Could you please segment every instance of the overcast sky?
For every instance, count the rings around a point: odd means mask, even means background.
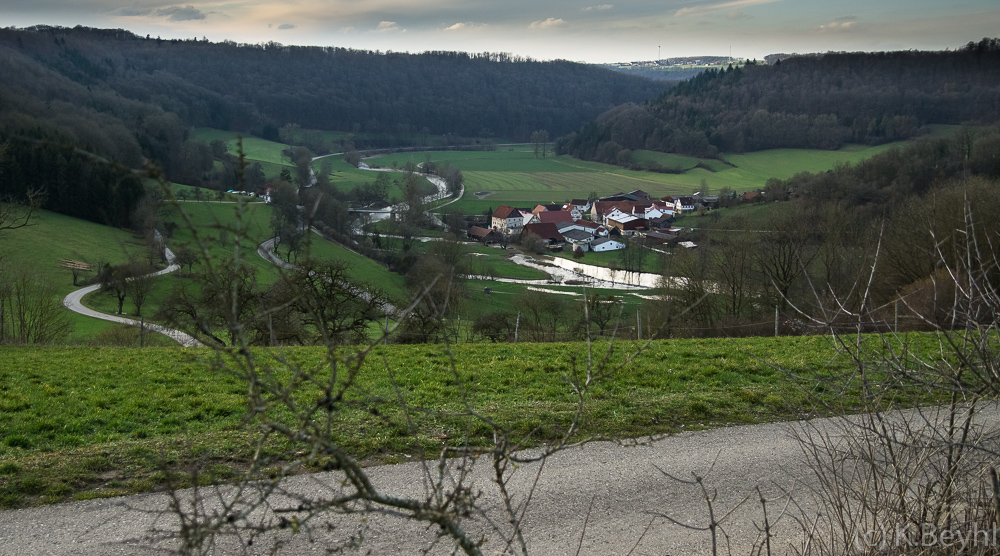
[[[203,38],[251,43],[274,41],[289,45],[320,45],[384,51],[416,52],[439,50],[504,52],[540,60],[563,59],[595,63],[635,61],[678,56],[710,55],[758,58],[774,53],[844,51],[941,50],[1000,35],[1000,0],[485,0],[227,0],[172,3],[167,0],[0,0],[0,26],[24,27],[39,24],[127,29],[138,34],[174,38]]]

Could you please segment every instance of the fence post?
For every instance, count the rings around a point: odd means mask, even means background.
[[[519,322],[520,320],[520,312],[518,312],[515,327],[515,335],[514,342],[517,343],[518,341]]]
[[[780,310],[778,306],[776,306],[775,309],[775,316],[774,333],[775,337],[779,336],[779,322]]]
[[[641,341],[642,340],[641,329],[641,316],[640,309],[637,308],[637,339]]]

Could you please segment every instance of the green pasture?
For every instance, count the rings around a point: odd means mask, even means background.
[[[246,414],[246,384],[236,376],[211,364],[214,355],[207,349],[132,349],[0,347],[0,413],[0,507],[14,507],[149,491],[164,487],[164,467],[180,471],[198,463],[204,468],[203,481],[236,478],[255,448],[247,428],[241,421]],[[582,343],[542,344],[506,344],[377,346],[358,376],[356,394],[365,403],[334,413],[333,440],[361,459],[391,462],[438,452],[443,444],[463,442],[467,430],[472,444],[492,443],[490,430],[455,416],[466,402],[519,437],[529,434],[535,443],[555,438],[574,412],[573,394],[564,377],[583,373],[588,347]],[[812,384],[797,385],[788,376],[821,377],[845,365],[827,337],[655,341],[629,364],[598,383],[585,408],[582,436],[628,438],[695,428],[803,417],[812,405]],[[273,366],[279,378],[285,375],[283,361],[310,366],[320,364],[325,348],[287,348],[277,352],[255,351],[259,370]],[[614,346],[613,365],[638,352],[640,345],[623,340]],[[412,408],[407,417],[397,405],[398,395]],[[283,422],[291,417],[280,409],[268,416]],[[610,346],[599,343],[593,349],[600,357]],[[418,430],[412,434],[406,424],[408,417]],[[321,394],[302,391],[302,400]]]
[[[340,261],[348,267],[350,276],[359,283],[375,285],[385,290],[395,304],[404,304],[408,298],[408,293],[405,287],[403,276],[390,271],[375,261],[337,244],[324,239],[316,234],[311,234],[309,241],[309,256],[315,259]]]
[[[463,260],[468,265],[471,274],[482,276],[495,276],[499,278],[534,280],[547,279],[547,274],[539,270],[518,265],[508,260],[506,250],[483,246],[476,244],[466,247],[468,255]]]
[[[290,167],[294,165],[289,158],[281,154],[281,151],[289,147],[288,145],[250,136],[242,136],[244,157],[251,161],[256,161]],[[220,140],[226,142],[229,154],[238,155],[238,141],[241,135],[237,133],[208,128],[196,128],[191,134],[190,139],[197,142],[210,143],[215,140]]]
[[[328,175],[330,184],[339,191],[346,193],[353,189],[375,181],[378,173],[368,170],[361,170],[345,162],[341,156],[330,156],[313,162],[314,171],[320,173],[325,160],[330,165],[331,171]],[[402,186],[404,174],[400,172],[394,172],[390,174],[392,182],[386,195],[390,201],[394,199],[398,202],[404,197]],[[420,177],[421,186],[428,191],[437,190],[426,178]]]
[[[645,150],[637,150],[632,153],[633,161],[641,167],[647,168],[651,167],[655,164],[665,168],[674,169],[678,169],[682,171],[691,170],[700,163],[705,164],[707,161],[698,158],[662,152]]]
[[[95,265],[102,262],[119,263],[127,261],[130,256],[141,258],[146,255],[144,240],[127,231],[118,229],[48,211],[39,211],[31,226],[0,233],[0,259],[5,269],[23,268],[38,281],[51,285],[60,302],[63,297],[78,288],[73,286],[72,272],[59,266],[59,259],[71,259]],[[64,341],[71,344],[85,342],[113,324],[66,311],[71,325],[70,333]],[[85,281],[95,277],[93,272],[82,274],[81,279]]]
[[[739,192],[762,188],[770,177],[787,178],[803,171],[818,172],[834,168],[838,164],[859,162],[900,143],[871,147],[849,145],[834,151],[781,149],[736,155],[725,155],[722,160],[694,158],[648,151],[637,151],[639,161],[654,161],[666,167],[680,166],[686,170],[680,174],[671,174],[628,170],[614,166],[577,160],[567,156],[536,158],[531,150],[471,152],[436,151],[429,153],[435,163],[447,162],[463,171],[466,189],[465,197],[451,206],[469,213],[481,213],[502,204],[526,206],[538,203],[563,202],[573,198],[586,198],[593,192],[600,196],[640,189],[657,196],[688,194],[706,184],[711,192],[726,188]],[[403,165],[408,161],[424,162],[427,153],[399,153],[374,159],[370,164]]]

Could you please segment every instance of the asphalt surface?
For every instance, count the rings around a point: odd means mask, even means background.
[[[683,527],[666,518],[696,528],[708,525],[706,497],[697,486],[677,481],[702,476],[719,523],[719,554],[752,554],[761,540],[761,494],[768,500],[772,554],[801,553],[804,535],[795,518],[811,523],[820,507],[810,493],[819,486],[808,465],[809,458],[799,439],[803,433],[824,433],[837,442],[852,419],[816,419],[811,421],[734,427],[678,434],[632,447],[609,442],[596,442],[554,454],[546,461],[522,524],[530,555],[669,555],[712,554],[710,533]],[[164,493],[95,500],[0,512],[0,555],[161,555],[178,548],[178,522]],[[343,545],[364,523],[362,548],[345,553],[384,555],[452,554],[454,546],[437,538],[435,528],[383,514],[318,516],[294,534],[288,530],[259,537],[250,547],[238,543],[232,535],[218,537],[209,554],[271,554],[277,542],[283,554],[326,554],[328,548]],[[268,508],[250,514],[253,523],[275,518],[274,509],[295,508],[303,497],[320,498],[337,494],[342,476],[335,472],[290,477],[278,483],[283,491],[269,498]],[[371,483],[385,495],[425,497],[428,477],[437,477],[436,464],[413,463],[368,467]],[[484,554],[503,554],[505,543],[487,524],[505,522],[486,464],[479,463],[469,475],[473,491],[482,491],[479,504],[487,513],[462,524],[475,538],[485,532]],[[534,485],[538,464],[519,467],[510,485],[516,504],[524,500]],[[233,492],[233,486],[201,489],[202,509],[210,513]],[[925,433],[935,431],[945,415],[909,412],[889,416],[923,425]],[[1000,424],[1000,412],[995,404],[978,408],[977,423],[995,435]],[[179,498],[190,501],[193,493],[184,490]],[[796,504],[787,504],[789,492]]]
[[[64,298],[63,305],[68,309],[79,314],[98,319],[134,326],[144,326],[146,330],[165,335],[176,341],[184,347],[197,347],[203,345],[193,337],[183,332],[159,325],[148,323],[144,324],[137,320],[115,315],[109,315],[90,309],[82,304],[82,298],[88,294],[100,289],[100,283],[73,291]],[[181,267],[174,263],[175,255],[167,248],[165,254],[169,266],[157,272],[150,274],[150,276],[158,276],[176,271]]]
[[[668,522],[662,515],[696,526],[707,525],[707,508],[701,490],[666,477],[661,470],[680,478],[692,479],[692,473],[707,474],[705,481],[715,493],[714,509],[719,517],[750,495],[751,499],[723,524],[734,554],[745,554],[758,540],[759,505],[753,502],[758,485],[772,501],[772,517],[783,489],[804,492],[802,485],[811,481],[800,444],[789,433],[794,424],[765,424],[677,434],[645,445],[628,446],[598,441],[554,455],[546,463],[523,523],[531,554],[575,554],[588,555],[621,554],[652,555],[710,554],[710,538],[707,532],[689,530]],[[160,493],[125,498],[93,500],[19,510],[0,512],[0,554],[35,555],[106,554],[161,554],[177,545],[169,533],[176,529],[176,520],[166,511],[168,498]],[[452,547],[446,543],[435,545],[435,529],[383,515],[370,516],[361,554],[418,554],[431,545],[430,554],[450,554]],[[331,516],[332,527],[316,527],[292,536],[262,538],[245,552],[225,537],[215,546],[218,554],[266,554],[277,540],[287,542],[286,554],[323,554],[327,545],[344,541],[360,522],[359,516]],[[373,483],[385,492],[402,496],[421,496],[424,491],[422,463],[407,463],[369,468]],[[289,492],[316,495],[336,491],[339,478],[335,472],[292,477],[282,484]],[[474,469],[473,485],[484,492],[483,500],[495,519],[502,519],[485,464]],[[515,472],[514,490],[522,500],[534,480],[536,467],[528,465]],[[794,523],[789,519],[778,523],[779,543],[799,542]],[[504,542],[492,536],[483,548],[486,554],[500,554]],[[468,524],[470,531],[483,531],[482,519]],[[226,494],[204,491],[210,501]],[[827,421],[813,421],[825,427]]]

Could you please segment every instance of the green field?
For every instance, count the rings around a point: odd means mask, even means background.
[[[244,155],[248,160],[271,164],[281,167],[294,167],[293,162],[286,156],[282,155],[281,151],[289,147],[288,145],[250,136],[244,136],[238,133],[209,128],[196,128],[189,138],[194,141],[208,144],[215,140],[225,141],[229,154],[238,155],[238,141],[242,136],[243,150]]]
[[[241,421],[246,412],[246,385],[231,373],[212,369],[208,349],[126,349],[4,347],[0,349],[0,410],[5,416],[0,426],[0,506],[11,507],[141,492],[163,487],[163,466],[181,470],[196,462],[205,466],[206,478],[223,480],[237,476],[254,447]],[[463,409],[463,390],[475,407],[519,435],[534,431],[535,442],[552,438],[573,412],[573,395],[563,376],[580,372],[586,344],[484,344],[455,346],[450,352],[440,345],[378,347],[358,377],[357,395],[366,400],[364,407],[338,412],[335,440],[360,458],[375,461],[398,461],[423,450],[435,454],[443,443],[462,442],[466,421],[455,414]],[[802,417],[810,405],[810,387],[801,388],[770,363],[804,377],[819,377],[844,364],[824,337],[735,340],[684,340],[655,342],[632,363],[598,384],[586,406],[584,435],[600,437],[635,437],[692,428]],[[322,348],[288,348],[274,355],[300,365],[316,364],[326,351]],[[396,401],[399,394],[415,410],[409,413],[420,432],[411,436]],[[637,349],[637,344],[618,342],[614,362]],[[264,350],[257,352],[259,365],[283,365]],[[491,441],[476,428],[470,441],[476,444]],[[456,383],[449,362],[452,356],[461,384]]]
[[[22,268],[37,280],[53,286],[56,297],[60,300],[75,289],[71,271],[61,268],[58,260],[63,259],[77,260],[95,265],[104,262],[117,264],[126,261],[131,256],[142,258],[145,253],[145,242],[130,232],[47,211],[39,211],[30,227],[3,232],[0,236],[0,258],[5,269]],[[72,329],[64,341],[70,344],[85,342],[113,324],[71,313],[67,311]],[[81,277],[85,280],[93,277],[94,273],[86,273]]]
[[[719,159],[706,159],[642,150],[634,152],[634,160],[640,167],[655,163],[663,167],[684,169],[680,174],[628,170],[615,166],[577,160],[567,156],[536,157],[530,144],[501,145],[494,151],[438,151],[394,153],[367,160],[368,165],[403,168],[407,163],[421,164],[429,158],[437,164],[450,164],[462,170],[465,180],[466,196],[449,207],[469,213],[482,213],[501,204],[528,206],[539,203],[563,202],[575,198],[587,198],[592,192],[600,196],[640,189],[657,196],[688,194],[706,184],[711,192],[726,188],[738,193],[763,187],[769,178],[787,178],[804,171],[817,172],[834,168],[837,164],[858,162],[899,144],[895,143],[873,147],[849,145],[834,151],[782,149],[743,154],[724,155]],[[243,146],[248,159],[271,165],[264,169],[269,177],[292,163],[280,153],[287,145],[246,137]],[[340,156],[331,156],[328,160],[332,168],[329,181],[338,189],[346,191],[373,180],[372,174],[355,168],[344,162]],[[208,142],[215,139],[227,141],[231,152],[235,152],[236,134],[199,127],[192,136],[197,140]],[[395,185],[388,196],[400,199],[403,193]],[[930,130],[937,134],[948,133],[949,128]],[[321,162],[316,160],[313,167],[319,170]]]
[[[721,160],[703,159],[640,150],[636,155],[639,161],[654,161],[666,167],[680,166],[686,170],[681,175],[627,170],[619,167],[574,159],[567,156],[536,157],[529,146],[510,147],[486,152],[436,151],[430,153],[432,160],[438,164],[449,163],[463,171],[466,190],[463,199],[449,206],[467,213],[482,213],[501,204],[528,206],[539,203],[563,202],[575,198],[587,198],[592,192],[600,196],[641,189],[657,197],[690,193],[705,183],[712,192],[726,187],[738,193],[763,187],[769,178],[787,178],[803,171],[817,172],[831,169],[841,163],[855,163],[897,145],[890,144],[874,147],[852,145],[833,151],[783,149],[736,155],[724,155]],[[409,161],[419,163],[426,159],[427,153],[398,153],[369,160],[369,165],[400,166]]]

